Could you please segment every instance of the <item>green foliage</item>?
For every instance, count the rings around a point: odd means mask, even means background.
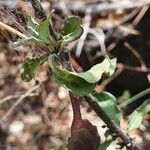
[[[60,36],[61,45],[63,45],[68,44],[68,43],[73,41],[77,39],[82,35],[83,31],[83,29],[80,24],[80,18],[78,17],[72,16],[74,17],[70,17],[66,18],[65,23],[64,21],[64,25]]]
[[[28,17],[27,26],[28,30],[30,30],[33,35],[33,36],[37,37],[39,33],[38,34],[38,29],[39,25],[34,19],[33,17]]]
[[[118,107],[117,104],[116,98],[111,94],[107,92],[103,92],[101,93],[96,93],[92,95],[95,100],[96,104],[97,102],[98,104],[103,110],[111,119],[112,120],[117,124],[119,125],[121,117],[121,112]]]
[[[115,58],[110,60],[107,56],[103,61],[103,62],[100,63],[94,66],[89,70],[85,72],[81,73],[74,73],[75,75],[80,77],[81,78],[82,78],[88,82],[91,83],[95,83],[99,81],[104,73],[110,76],[114,73],[116,66],[116,60]]]
[[[21,70],[21,76],[24,81],[28,82],[32,80],[35,76],[37,70],[39,66],[43,64],[46,60],[47,59],[47,55],[43,55],[43,56],[31,59],[27,58],[22,65]]]
[[[139,107],[139,108],[132,113],[129,119],[127,130],[128,132],[139,127],[142,121],[143,117],[145,114],[150,112],[150,99],[146,101]]]
[[[23,44],[34,44],[32,43],[40,44],[42,43],[47,45],[48,46],[52,46],[52,45],[54,42],[51,35],[50,36],[49,25],[49,18],[47,18],[47,19],[43,21],[38,24],[32,17],[29,17],[28,19],[27,26],[28,30],[30,30],[32,34],[32,36],[28,37],[29,38],[19,40],[11,45],[14,47],[16,47]]]
[[[133,102],[135,102],[140,98],[148,94],[150,94],[150,88],[148,88],[144,90],[134,96],[127,100],[121,103],[120,106],[122,108],[127,107],[127,105]]]
[[[73,72],[63,68],[59,65],[58,58],[55,54],[51,55],[50,54],[48,61],[49,59],[49,64],[54,74],[54,76],[55,80],[61,84],[66,86],[69,90],[73,91],[76,96],[82,96],[87,94],[91,92],[96,85],[96,84],[101,78],[104,73],[108,74],[112,73],[112,67],[109,67],[113,65],[114,69],[115,68],[116,60],[113,59],[109,61],[108,58],[104,59],[105,60],[101,63],[94,66],[89,70],[83,73],[79,73]]]
[[[29,82],[34,78],[38,68],[48,59],[49,64],[51,69],[52,69],[53,77],[55,81],[62,85],[66,87],[71,91],[77,96],[83,96],[89,93],[92,93],[92,97],[95,101],[103,110],[107,115],[112,120],[118,125],[120,125],[121,113],[117,105],[116,98],[111,94],[107,92],[93,93],[92,92],[96,85],[98,81],[102,78],[103,74],[110,76],[115,72],[116,64],[116,59],[110,59],[107,55],[101,63],[97,64],[87,71],[79,73],[68,70],[62,66],[63,64],[60,58],[53,52],[59,52],[63,50],[65,45],[79,38],[83,34],[83,29],[80,24],[80,18],[73,16],[67,18],[64,22],[63,28],[59,35],[57,35],[55,40],[53,39],[54,35],[51,35],[50,30],[50,26],[49,22],[50,18],[45,19],[45,20],[38,23],[31,17],[29,18],[27,23],[27,27],[31,32],[31,37],[16,41],[13,46],[19,46],[20,44],[29,43],[43,44],[51,50],[46,54],[32,59],[28,58],[23,62],[21,70],[21,76],[24,81]],[[127,130],[128,132],[136,128],[138,128],[142,121],[143,116],[150,111],[150,99],[141,105],[138,109],[133,112],[129,119],[128,126]],[[100,145],[99,150],[105,150],[111,143],[115,139],[109,132],[106,135],[106,142]],[[127,101],[124,101],[119,107],[126,107],[129,103],[134,101],[140,97],[150,92],[150,89],[146,89],[145,91],[136,96],[135,96]],[[125,92],[121,99],[128,99],[130,95]],[[55,48],[61,48],[58,50]]]
[[[52,36],[50,35],[49,26],[49,18],[47,18],[47,19],[41,22],[38,27],[38,31],[39,35],[38,33],[38,39],[39,39],[43,42],[47,44],[52,44],[53,40],[52,41]]]
[[[127,90],[126,89],[118,99],[117,101],[119,104],[123,102],[127,101],[131,98],[131,94],[130,91]]]

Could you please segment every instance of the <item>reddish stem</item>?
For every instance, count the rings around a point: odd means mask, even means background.
[[[73,111],[73,119],[71,129],[71,133],[73,133],[80,127],[82,120],[81,111],[80,110],[80,106],[79,99],[72,94],[74,93],[69,92],[71,103]]]

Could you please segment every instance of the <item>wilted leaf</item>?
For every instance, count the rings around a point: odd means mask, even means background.
[[[72,16],[74,17],[70,17],[65,20],[63,29],[60,37],[62,42],[62,43],[66,44],[77,39],[82,35],[83,31],[83,29],[80,24],[80,19],[78,17]]]
[[[43,55],[43,56],[36,58],[31,59],[27,58],[22,65],[21,70],[21,76],[24,81],[28,82],[32,80],[35,76],[35,74],[39,66],[43,64],[46,60],[47,59],[47,55]]]
[[[80,96],[86,95],[86,94],[91,92],[94,87],[95,87],[97,82],[100,80],[103,73],[109,73],[110,61],[109,62],[106,58],[102,63],[95,65],[97,66],[92,67],[89,71],[82,73],[78,73],[70,71],[67,70],[61,67],[58,62],[58,57],[55,55],[51,55],[49,58],[49,64],[54,74],[54,76],[55,80],[61,84],[65,85],[66,87],[75,93],[75,95]]]
[[[116,98],[111,94],[107,92],[103,92],[101,93],[97,93],[93,94],[93,96],[95,100],[98,104],[105,112],[110,118],[112,120],[117,124],[121,123],[120,122],[121,117],[121,113],[117,105]]]
[[[132,113],[129,119],[127,130],[128,132],[139,127],[142,121],[143,117],[145,114],[150,112],[150,100],[145,101],[137,110],[136,110]]]

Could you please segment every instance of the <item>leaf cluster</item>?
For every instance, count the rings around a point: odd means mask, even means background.
[[[37,57],[32,59],[28,58],[22,63],[21,72],[21,76],[24,81],[28,82],[35,78],[36,73],[38,69],[44,62],[48,60],[48,63],[52,71],[52,76],[55,81],[60,84],[64,86],[73,93],[77,96],[83,96],[91,93],[92,97],[95,101],[103,110],[109,117],[112,120],[119,125],[121,117],[122,117],[120,109],[117,104],[116,98],[111,94],[107,92],[96,93],[94,89],[101,78],[104,74],[109,77],[113,75],[115,71],[116,65],[116,58],[110,59],[107,55],[101,63],[97,64],[87,71],[78,73],[73,71],[71,71],[67,68],[65,68],[61,62],[61,60],[55,52],[55,48],[59,48],[58,53],[64,50],[66,45],[73,41],[79,39],[83,32],[83,29],[80,24],[80,18],[73,16],[71,17],[67,17],[64,22],[62,30],[60,33],[57,33],[57,40],[53,38],[50,32],[49,25],[53,23],[51,23],[50,17],[38,23],[31,17],[29,17],[27,26],[29,31],[30,31],[32,36],[26,39],[20,40],[14,44],[17,46],[23,43],[41,43],[48,47],[49,51],[45,54],[41,54],[41,55]],[[128,132],[136,128],[138,128],[142,121],[143,116],[150,111],[150,101],[147,101],[141,106],[130,116],[127,130]],[[108,138],[104,144],[100,146],[100,149],[104,149],[109,146],[109,145],[113,140],[112,135],[109,135]]]

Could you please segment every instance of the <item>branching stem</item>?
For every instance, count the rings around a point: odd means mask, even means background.
[[[128,149],[129,150],[133,149],[132,148],[132,144],[131,140],[128,135],[127,135],[114,123],[102,109],[95,101],[90,94],[88,95],[83,97],[84,99],[90,106],[101,119],[105,122],[107,126],[110,130],[111,131],[117,135],[117,136],[121,138]]]

